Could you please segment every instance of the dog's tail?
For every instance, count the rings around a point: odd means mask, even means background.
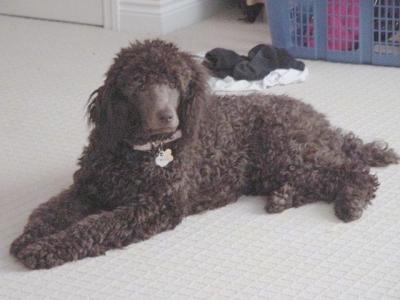
[[[381,167],[386,166],[391,164],[395,164],[399,163],[400,158],[394,149],[390,148],[386,142],[376,141],[364,144],[362,140],[356,137],[353,133],[346,134],[344,137],[343,149],[349,157],[359,158],[370,166],[375,167]]]

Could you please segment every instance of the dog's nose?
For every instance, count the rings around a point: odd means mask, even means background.
[[[158,114],[158,118],[161,123],[165,125],[166,125],[172,122],[174,118],[174,116],[172,112],[168,110],[166,111],[160,111]]]

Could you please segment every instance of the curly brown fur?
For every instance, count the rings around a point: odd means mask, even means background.
[[[121,247],[150,237],[155,234],[175,227],[185,216],[235,202],[241,194],[265,195],[267,212],[275,212],[317,201],[333,202],[336,215],[345,222],[357,219],[374,196],[378,185],[377,178],[370,173],[370,166],[381,166],[398,162],[399,158],[394,151],[378,143],[365,144],[352,133],[346,134],[330,125],[325,116],[317,112],[309,105],[286,96],[252,94],[247,96],[215,96],[208,93],[205,70],[187,53],[180,51],[172,44],[157,40],[134,43],[119,53],[107,74],[104,85],[94,92],[88,108],[89,119],[94,126],[81,158],[79,170],[75,173],[73,185],[35,210],[30,217],[22,235],[13,242],[9,251],[31,269],[48,268],[85,257],[99,255],[112,248]],[[136,151],[131,147],[171,136],[176,129],[182,130],[182,138],[167,144],[173,150],[174,160],[164,168],[157,166],[154,161],[156,153],[152,151]]]

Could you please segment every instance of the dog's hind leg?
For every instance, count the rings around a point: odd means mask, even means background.
[[[334,202],[334,207],[336,216],[345,222],[353,221],[361,217],[364,209],[375,196],[375,192],[378,186],[377,178],[369,172],[369,167],[362,163],[349,162],[337,167],[314,168],[308,171],[302,170],[300,175],[295,173],[289,177],[287,182],[267,197],[266,211],[272,213],[280,212],[291,207],[298,207],[308,203],[319,201]]]
[[[346,222],[355,220],[361,217],[363,210],[375,196],[375,193],[379,184],[376,176],[369,173],[369,167],[357,167],[347,166],[347,169],[341,171],[341,187],[334,201],[335,213],[337,217]]]
[[[271,194],[266,196],[266,203],[265,210],[269,213],[277,213],[281,212],[286,209],[293,207],[293,199],[295,191],[293,187],[288,184],[285,184],[279,188],[271,193]]]
[[[321,201],[331,202],[334,199],[329,200],[328,195],[322,195],[318,192],[312,191],[313,187],[310,185],[306,188],[303,186],[298,186],[293,182],[287,183],[282,186],[266,196],[266,201],[265,210],[269,213],[278,213],[283,211],[286,209],[294,207],[299,207],[306,204]]]

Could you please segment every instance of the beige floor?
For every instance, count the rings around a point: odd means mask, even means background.
[[[69,185],[88,132],[84,116],[85,104],[90,93],[100,85],[115,53],[123,46],[141,36],[105,31],[98,28],[0,16],[0,299],[301,299],[400,299],[400,165],[374,170],[379,176],[381,184],[377,197],[362,219],[346,225],[336,219],[331,206],[319,203],[273,215],[264,214],[262,199],[243,197],[236,204],[185,219],[175,230],[158,235],[148,241],[132,245],[123,250],[109,251],[106,256],[84,260],[47,271],[27,271],[8,254],[9,244],[21,231],[30,212],[39,204]],[[273,88],[265,92],[288,94],[301,98],[328,115],[334,124],[354,131],[367,140],[383,138],[400,151],[400,135],[399,68],[350,65],[306,60],[311,75],[305,83]],[[235,12],[229,12],[163,37],[194,53],[203,53],[215,47],[225,47],[244,53],[256,44],[269,41],[267,27],[262,23],[251,25],[238,22]]]

